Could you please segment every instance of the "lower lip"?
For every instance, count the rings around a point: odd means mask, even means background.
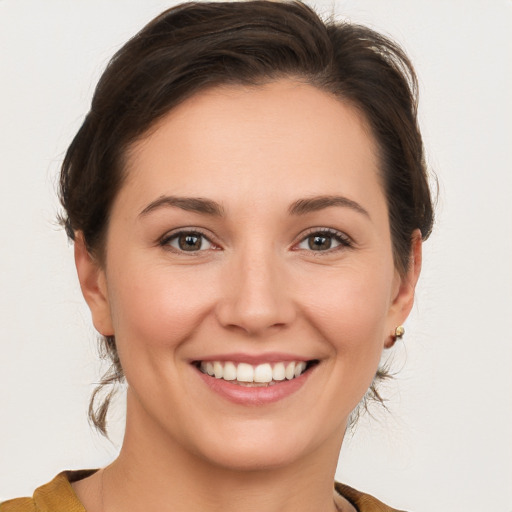
[[[271,386],[263,387],[251,387],[239,385],[232,382],[210,376],[203,373],[197,368],[197,372],[202,380],[211,390],[232,402],[238,404],[252,406],[258,406],[277,402],[297,392],[305,383],[315,368],[310,368],[300,376],[290,380],[285,380]]]

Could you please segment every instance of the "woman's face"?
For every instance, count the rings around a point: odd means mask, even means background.
[[[379,178],[376,146],[364,121],[354,109],[309,85],[282,80],[261,87],[220,87],[198,94],[172,111],[144,138],[131,147],[127,160],[127,177],[113,205],[106,241],[106,265],[98,269],[77,244],[77,264],[85,295],[91,307],[96,328],[104,335],[114,334],[128,383],[127,440],[137,435],[166,444],[220,466],[241,468],[274,467],[339,448],[349,415],[373,380],[383,349],[395,327],[405,319],[412,303],[415,275],[400,277],[394,267],[386,201]]]

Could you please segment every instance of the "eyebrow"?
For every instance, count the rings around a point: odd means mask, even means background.
[[[353,210],[370,218],[369,212],[358,203],[352,200],[342,196],[337,196],[327,195],[325,196],[316,196],[309,198],[300,199],[294,202],[289,208],[289,213],[292,215],[303,215],[321,210],[330,207],[345,207]]]
[[[224,209],[220,204],[212,200],[198,197],[187,197],[165,196],[161,196],[143,209],[139,215],[139,217],[144,216],[157,209],[165,207],[173,207],[201,214],[205,214],[220,217],[224,216]]]
[[[173,207],[197,213],[220,217],[224,216],[224,208],[218,203],[212,200],[198,197],[162,196],[152,202],[142,210],[139,216],[144,216],[157,209],[165,207]],[[345,207],[353,210],[370,218],[369,213],[359,204],[352,200],[342,196],[324,195],[326,196],[316,196],[308,198],[299,199],[291,204],[288,210],[291,215],[303,215],[331,207]]]

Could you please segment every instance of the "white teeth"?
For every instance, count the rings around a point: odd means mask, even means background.
[[[290,380],[294,378],[295,366],[295,362],[291,362],[289,363],[288,363],[285,369],[285,376],[287,380]]]
[[[285,379],[285,368],[284,363],[277,363],[276,365],[275,363],[272,373],[272,379],[275,381],[281,381]]]
[[[253,367],[249,364],[245,363],[239,363],[237,369],[237,380],[243,382],[254,382],[254,371]]]
[[[272,381],[273,374],[271,365],[267,363],[265,364],[261,364],[257,366],[254,370],[254,382],[263,383]]]
[[[265,384],[272,385],[279,381],[288,380],[298,377],[306,370],[307,364],[305,361],[293,362],[280,362],[272,364],[265,363],[254,366],[247,363],[238,363],[238,365],[230,361],[226,362],[216,361],[200,362],[200,368],[202,372],[210,376],[228,381],[238,381],[239,383],[248,385],[255,384]]]
[[[214,376],[219,379],[223,377],[223,366],[220,362],[216,361],[213,364],[214,372]]]
[[[302,374],[306,367],[306,363],[304,362],[299,362],[296,366],[295,368],[294,375],[296,377],[300,376]]]
[[[224,366],[223,375],[223,379],[226,380],[230,381],[232,380],[236,380],[237,376],[237,367],[231,362],[227,362]]]

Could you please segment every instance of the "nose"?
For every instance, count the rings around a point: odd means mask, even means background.
[[[277,329],[284,328],[292,323],[296,315],[294,302],[291,296],[291,284],[287,278],[285,268],[279,264],[278,257],[270,251],[266,254],[257,254],[253,251],[248,251],[244,254],[234,257],[224,277],[222,298],[217,302],[216,312],[219,322],[226,328],[242,331],[253,336],[261,335]]]

